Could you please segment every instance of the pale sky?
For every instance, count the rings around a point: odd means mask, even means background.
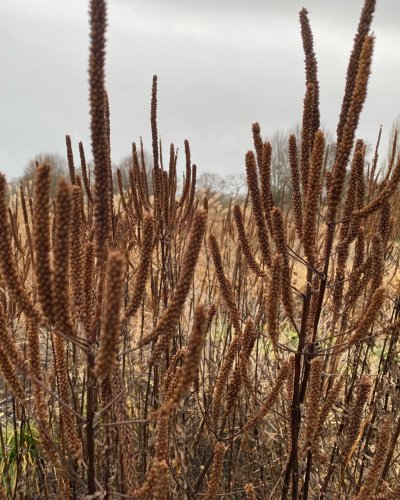
[[[152,74],[159,74],[159,129],[166,153],[171,140],[182,149],[184,139],[190,139],[193,160],[201,172],[210,171],[224,174],[244,171],[243,158],[251,143],[251,123],[259,120],[264,136],[271,136],[277,130],[286,130],[300,123],[304,90],[304,70],[298,11],[304,6],[309,9],[319,67],[322,124],[328,129],[335,131],[343,93],[346,68],[363,0],[109,0],[109,22],[107,52],[107,81],[111,110],[112,160],[117,163],[130,153],[131,143],[142,135],[149,151],[151,147],[149,115]],[[72,136],[76,159],[78,141],[83,141],[90,159],[90,146],[87,71],[88,49],[88,0],[0,0],[0,168],[10,179],[21,174],[28,160],[39,153],[53,152],[65,155],[65,133]],[[370,142],[375,141],[379,127],[382,123],[387,134],[400,112],[400,0],[379,0],[373,24],[376,46],[368,95],[357,135]],[[385,143],[381,155],[387,152]]]

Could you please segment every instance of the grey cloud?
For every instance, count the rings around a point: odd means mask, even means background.
[[[159,76],[159,128],[165,147],[171,140],[181,147],[186,137],[191,141],[194,159],[201,171],[212,170],[224,173],[243,170],[243,156],[251,144],[250,124],[258,119],[265,134],[270,136],[277,129],[288,129],[300,121],[304,86],[304,74],[298,15],[303,1],[175,0],[110,0],[107,66],[107,85],[110,93],[113,160],[117,161],[129,154],[131,142],[143,134],[146,145],[150,145],[149,109],[151,77],[156,72]],[[7,49],[0,54],[1,83],[0,168],[11,177],[20,174],[27,160],[37,153],[45,151],[64,153],[64,135],[71,133],[76,147],[78,140],[83,140],[90,153],[87,76],[88,40],[87,1],[78,0],[63,1],[57,0],[3,0],[0,5],[0,44]],[[324,2],[313,0],[305,3],[310,12],[320,70],[322,121],[334,132],[341,100],[347,63],[362,1]],[[400,11],[400,3],[395,0],[380,0],[373,27],[377,41],[368,99],[358,133],[373,142],[381,122],[388,130],[400,111],[397,99],[400,68],[400,36],[397,28]]]

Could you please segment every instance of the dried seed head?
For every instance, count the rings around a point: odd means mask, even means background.
[[[219,491],[219,488],[221,480],[223,465],[224,457],[226,449],[225,445],[221,442],[217,442],[214,448],[214,453],[213,464],[209,479],[207,492],[205,496],[205,500],[214,500]]]
[[[301,239],[302,237],[302,222],[303,218],[302,209],[302,201],[300,183],[300,174],[298,165],[297,150],[296,138],[294,134],[289,135],[288,146],[289,160],[291,171],[292,193],[292,200],[294,219],[295,226],[297,233],[298,238]]]
[[[239,205],[235,205],[233,212],[235,223],[237,228],[240,245],[245,258],[248,265],[258,276],[262,277],[266,276],[264,271],[260,267],[256,260],[252,251],[250,245],[244,226],[243,216]]]
[[[337,149],[328,196],[328,221],[333,221],[339,204],[346,175],[346,169],[360,115],[366,96],[372,58],[374,39],[372,36],[365,36],[357,66],[357,76],[355,77],[354,90],[352,90],[351,101],[346,116]]]
[[[357,387],[357,395],[352,406],[351,406],[345,428],[344,442],[342,450],[342,457],[344,457],[344,464],[347,465],[354,449],[354,444],[358,438],[363,418],[364,408],[369,396],[372,383],[370,378],[368,375],[364,375],[360,380]]]
[[[160,415],[167,416],[172,413],[178,404],[181,398],[193,383],[197,374],[201,359],[201,357],[207,331],[208,317],[208,312],[203,305],[198,305],[194,314],[194,320],[191,335],[189,340],[182,367],[171,395],[159,412]]]
[[[109,174],[109,159],[108,126],[106,118],[107,110],[107,103],[105,97],[105,45],[106,41],[105,36],[107,21],[106,0],[90,0],[90,17],[91,21],[90,44],[89,84],[90,90],[91,136],[92,151],[94,162],[94,223],[96,246],[96,255],[101,263],[105,262],[110,231],[110,214],[111,209],[109,199],[110,183]]]
[[[372,297],[368,306],[367,310],[363,312],[362,318],[359,322],[355,331],[349,340],[349,345],[351,346],[365,339],[368,335],[369,331],[377,316],[382,307],[386,294],[386,287],[381,287],[376,289]]]
[[[209,235],[209,246],[217,277],[220,289],[220,292],[227,308],[228,308],[231,320],[234,327],[237,332],[241,331],[240,320],[240,316],[233,290],[232,285],[225,275],[218,243],[214,235]]]
[[[319,97],[319,85],[317,71],[317,62],[314,50],[314,41],[307,10],[304,7],[299,14],[301,29],[301,33],[303,44],[303,48],[305,56],[306,84],[312,84],[313,86],[312,112],[311,116],[310,139],[311,140],[310,147],[310,152],[313,147],[314,137],[316,132],[320,126]]]
[[[119,345],[119,337],[121,324],[120,319],[120,312],[124,281],[125,259],[119,252],[113,252],[108,255],[106,274],[105,294],[104,317],[100,339],[100,346],[97,354],[95,368],[95,373],[97,377],[103,377],[110,374],[116,359]]]
[[[321,409],[321,401],[322,375],[323,361],[322,357],[318,356],[311,361],[310,378],[306,408],[306,418],[305,422],[306,428],[306,441],[312,446],[315,444],[316,432],[318,422]]]
[[[72,147],[71,141],[71,137],[68,135],[66,135],[66,142],[67,156],[68,166],[70,177],[71,183],[73,186],[76,182],[76,178],[74,161]]]
[[[360,59],[363,47],[364,41],[369,32],[375,10],[376,0],[366,0],[363,9],[361,13],[356,35],[354,39],[354,43],[347,70],[345,91],[342,104],[341,112],[337,129],[337,142],[340,143],[351,104],[353,94],[356,83],[357,76]]]
[[[390,445],[391,435],[391,421],[389,418],[385,418],[381,424],[379,429],[379,433],[374,455],[372,461],[365,474],[365,477],[360,490],[358,494],[355,498],[355,500],[369,500],[374,495],[381,477]]]
[[[246,499],[249,500],[256,500],[256,494],[254,486],[250,483],[247,483],[244,488],[246,493]]]
[[[72,188],[64,179],[60,179],[56,203],[54,242],[54,266],[52,286],[53,304],[53,314],[56,330],[63,333],[68,336],[74,336],[75,334],[70,312],[69,271],[71,239],[73,201],[72,196]]]
[[[323,131],[318,130],[315,135],[314,147],[313,147],[308,178],[307,189],[304,206],[303,233],[303,244],[305,253],[310,263],[313,263],[315,259],[315,249],[317,230],[317,219],[319,200],[322,189],[321,176],[322,172],[325,143]]]
[[[271,258],[270,245],[262,207],[261,197],[255,159],[252,151],[248,151],[246,155],[246,163],[247,181],[252,203],[253,212],[257,228],[257,233],[263,259],[266,265],[269,266]]]
[[[133,430],[131,424],[127,423],[116,426],[121,453],[122,461],[122,467],[126,483],[125,493],[136,498],[134,492],[138,487],[136,465],[135,459],[136,453],[136,449]],[[117,422],[129,422],[131,416],[126,403],[125,388],[123,377],[119,365],[115,364],[112,371],[111,380],[111,389],[112,393],[113,407],[115,414],[115,418]],[[147,498],[142,496],[137,498]]]
[[[270,282],[269,280],[268,291],[266,298],[266,306],[267,322],[268,334],[274,347],[277,347],[277,344],[279,336],[279,310],[282,288],[282,281],[283,259],[282,255],[279,253],[275,253],[272,258]]]
[[[262,151],[262,160],[261,165],[259,169],[261,192],[262,203],[269,230],[271,233],[272,227],[271,212],[274,206],[274,202],[272,192],[271,167],[272,161],[272,148],[271,143],[267,142],[263,144]]]
[[[291,273],[289,265],[289,257],[286,242],[286,238],[282,212],[278,207],[274,207],[271,213],[272,217],[273,236],[277,252],[281,254],[283,259],[282,272],[282,301],[286,312],[289,318],[293,318],[294,312],[294,308],[293,295],[291,285]]]

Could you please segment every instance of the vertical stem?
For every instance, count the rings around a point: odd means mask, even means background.
[[[93,423],[95,408],[95,385],[96,381],[93,373],[94,363],[94,354],[90,349],[87,356],[87,365],[88,369],[87,382],[87,406],[86,429],[87,450],[88,470],[88,494],[93,494],[96,492],[95,469],[95,453],[94,432]]]
[[[295,357],[294,387],[291,414],[291,451],[286,470],[285,475],[281,498],[283,500],[287,499],[289,490],[290,478],[292,474],[292,500],[298,499],[298,484],[299,480],[298,463],[298,441],[301,417],[300,412],[300,388],[302,363],[301,360],[305,346],[307,321],[308,317],[311,298],[311,281],[312,271],[309,269],[307,273],[307,284],[306,293],[304,297],[301,325],[299,337],[298,348]]]

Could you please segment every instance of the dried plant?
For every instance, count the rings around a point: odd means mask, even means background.
[[[398,362],[400,327],[399,237],[400,225],[400,160],[395,132],[386,162],[381,158],[380,133],[371,159],[364,140],[357,138],[357,128],[366,98],[375,40],[370,31],[376,1],[365,0],[349,62],[335,143],[330,144],[321,124],[317,54],[308,11],[300,11],[300,27],[305,59],[305,92],[300,132],[287,138],[288,179],[275,174],[273,167],[278,145],[264,138],[258,121],[250,127],[254,151],[243,152],[248,194],[225,204],[197,189],[198,172],[188,140],[184,139],[182,161],[174,144],[163,147],[157,119],[158,76],[152,79],[150,114],[152,159],[148,162],[143,138],[134,141],[128,164],[114,172],[112,162],[110,106],[106,89],[106,44],[107,6],[105,0],[90,0],[89,81],[91,156],[87,162],[83,143],[78,143],[80,171],[70,135],[65,136],[69,179],[56,178],[51,162],[38,163],[33,186],[25,184],[9,191],[5,176],[0,174],[0,361],[1,385],[0,462],[2,498],[135,498],[139,499],[236,498],[326,499],[333,498],[399,498],[399,378]],[[56,197],[50,187],[59,185]],[[178,178],[182,162],[184,178]]]

